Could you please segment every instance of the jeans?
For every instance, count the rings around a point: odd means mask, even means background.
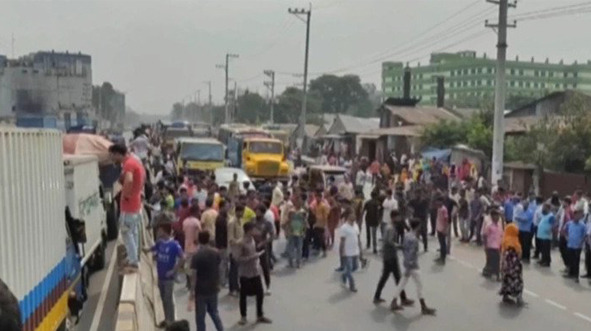
[[[444,262],[445,262],[446,256],[448,251],[447,248],[447,234],[442,232],[437,231],[437,237],[439,242],[440,248],[440,260]]]
[[[394,296],[394,300],[396,300],[400,294],[400,296],[406,285],[409,279],[409,278],[413,278],[416,286],[417,294],[418,299],[422,300],[423,298],[422,287],[422,283],[419,270],[417,269],[412,269],[410,270],[405,270],[400,282],[396,288]]]
[[[229,280],[229,291],[232,292],[238,292],[239,290],[238,266],[236,260],[230,254],[230,259]]]
[[[314,243],[314,248],[321,251],[326,252],[325,230],[325,229],[320,227],[316,227],[312,229],[313,233]]]
[[[525,261],[529,262],[531,253],[532,232],[523,231],[519,231],[519,237],[520,243],[522,247],[522,260]]]
[[[540,240],[537,235],[537,226],[534,226],[533,228],[533,232],[535,247],[534,254],[534,258],[538,258],[540,254]]]
[[[221,248],[223,249],[219,249],[219,251],[221,259],[220,263],[219,268],[220,286],[225,287],[228,281],[229,254],[227,248]]]
[[[294,258],[297,266],[300,266],[301,261],[303,244],[303,239],[305,239],[301,236],[290,235],[288,239],[287,246],[288,244],[288,254],[289,266],[293,266],[293,264]]]
[[[173,322],[175,319],[175,308],[173,298],[174,284],[174,280],[159,280],[158,285],[162,301],[165,318],[165,322]]]
[[[423,247],[424,245],[424,251],[427,251],[428,247],[428,226],[427,219],[421,219],[421,226],[420,233],[420,237],[422,237]]]
[[[375,253],[377,250],[377,226],[368,225],[366,220],[366,227],[367,249],[368,249],[372,246]]]
[[[342,258],[344,263],[342,276],[342,282],[346,285],[348,279],[350,289],[355,289],[355,282],[353,278],[352,273],[353,271],[357,270],[357,261],[358,257],[356,256],[346,256]]]
[[[128,260],[129,265],[138,265],[139,261],[139,229],[141,222],[141,213],[126,213],[122,212],[120,215],[120,226],[122,238],[125,246]]]
[[[461,238],[465,240],[466,240],[469,238],[470,230],[470,220],[467,218],[460,218],[459,223],[460,221],[460,226]]]
[[[568,248],[567,251],[568,255],[569,269],[569,276],[574,277],[578,278],[579,276],[580,260],[581,253],[581,249]]]
[[[221,320],[219,316],[218,305],[218,296],[216,293],[215,295],[205,296],[201,296],[197,295],[195,300],[196,308],[196,319],[197,331],[206,331],[206,326],[205,321],[206,313],[209,313],[217,331],[223,331],[223,325]]]
[[[269,289],[270,285],[270,261],[269,254],[267,251],[259,257],[259,260],[261,268],[265,282],[267,290]]]
[[[395,258],[393,259],[383,261],[383,268],[381,276],[379,280],[375,294],[373,299],[380,299],[382,291],[391,273],[394,278],[396,286],[399,284],[401,278],[401,274],[398,260],[399,259]],[[407,299],[404,289],[400,294],[402,301]]]

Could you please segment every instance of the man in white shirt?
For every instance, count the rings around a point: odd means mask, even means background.
[[[380,225],[380,232],[383,239],[385,234],[385,230],[387,226],[390,222],[390,215],[393,210],[398,210],[399,208],[398,201],[394,198],[392,189],[388,188],[386,191],[386,197],[382,204],[382,219]]]
[[[339,249],[341,260],[343,264],[342,282],[343,286],[347,286],[347,280],[349,283],[349,289],[353,292],[357,292],[354,279],[352,275],[353,271],[357,269],[357,262],[361,252],[359,239],[360,231],[355,219],[354,214],[350,212],[343,215],[346,221],[339,230],[340,234],[340,245]]]
[[[271,200],[272,205],[273,205],[278,208],[283,201],[284,199],[284,195],[282,190],[282,186],[281,182],[277,181],[273,190],[272,195],[272,202]]]
[[[132,141],[130,142],[130,146],[133,152],[143,161],[145,161],[148,157],[148,153],[151,147],[149,140],[144,133],[142,133]]]
[[[347,175],[345,175],[345,178],[343,183],[341,183],[338,189],[339,195],[344,199],[350,202],[353,200],[354,196],[354,188]]]

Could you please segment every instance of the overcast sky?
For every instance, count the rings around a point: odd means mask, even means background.
[[[127,93],[127,104],[139,112],[168,114],[173,102],[187,98],[200,88],[202,102],[207,98],[207,87],[203,82],[212,80],[213,102],[223,102],[224,73],[214,65],[224,63],[226,52],[237,53],[240,57],[231,61],[230,77],[238,82],[239,86],[265,94],[263,69],[277,70],[277,92],[302,80],[289,73],[302,73],[305,38],[305,24],[286,12],[289,7],[308,7],[308,1],[282,0],[252,1],[244,0],[142,1],[12,1],[0,0],[0,54],[12,55],[11,39],[14,32],[16,56],[40,50],[83,52],[92,56],[94,85],[109,80],[115,87]],[[310,64],[311,78],[321,72],[358,73],[364,82],[374,82],[379,88],[381,60],[427,62],[431,51],[452,51],[472,49],[494,58],[496,38],[495,32],[484,28],[484,18],[497,19],[495,6],[481,0],[313,0],[312,5]],[[545,19],[518,21],[518,29],[510,29],[508,56],[529,59],[533,56],[544,61],[547,56],[552,62],[590,59],[591,29],[591,14],[580,7],[574,7],[579,14]],[[510,9],[510,16],[584,2],[568,0],[521,0],[517,9]],[[411,42],[418,36],[419,42]]]

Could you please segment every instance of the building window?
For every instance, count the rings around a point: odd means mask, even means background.
[[[477,83],[478,86],[481,86],[482,81],[480,80],[478,80]]]
[[[482,72],[482,68],[478,68],[478,73],[481,74]]]
[[[455,72],[453,69],[451,72],[451,73],[452,78],[455,74]]]
[[[476,71],[473,67],[471,70],[471,74],[475,74],[476,72]]]
[[[492,80],[488,80],[487,84],[488,86],[492,86]]]
[[[568,77],[568,73],[565,72],[564,74],[564,78],[567,78]]]
[[[419,78],[422,79],[423,78],[423,74],[421,74],[423,73],[419,74]]]
[[[515,86],[515,81],[510,81],[510,86],[513,87]]]
[[[553,72],[549,72],[549,77],[554,77],[554,73]]]
[[[546,88],[545,83],[542,83],[540,84],[541,88],[545,88],[545,86]]]
[[[514,75],[515,74],[515,70],[513,69],[511,69],[510,72],[511,75]]]
[[[576,89],[577,87],[577,83],[573,83],[573,88]]]
[[[527,82],[526,84],[526,88],[530,88],[531,86],[530,82]]]
[[[538,77],[538,72],[536,69],[534,72],[534,76],[537,77]]]
[[[533,86],[535,87],[533,88],[538,88],[538,84],[536,81]]]
[[[555,84],[555,88],[559,89],[560,88],[560,84]]]
[[[489,67],[488,69],[488,73],[491,74],[492,72],[492,68]]]
[[[577,78],[578,74],[577,72],[574,72],[573,75],[574,78]]]
[[[521,80],[518,85],[520,86],[518,87],[523,87],[523,83]]]
[[[545,71],[541,71],[541,76],[544,77],[546,76],[546,72]]]
[[[524,70],[522,69],[519,70],[519,75],[522,76],[524,75]]]

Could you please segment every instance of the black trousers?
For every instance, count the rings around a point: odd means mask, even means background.
[[[428,223],[426,218],[421,220],[420,236],[422,239],[423,244],[424,248],[424,251],[427,251],[428,247]]]
[[[587,275],[591,275],[591,245],[588,243],[586,243],[585,246],[586,247],[585,252],[585,264]]]
[[[314,236],[313,231],[313,229],[308,228],[307,230],[306,228],[306,233],[303,241],[302,252],[302,258],[307,259],[309,258],[310,252],[310,247],[313,241]]]
[[[567,240],[564,236],[560,236],[559,241],[559,249],[563,262],[567,269],[570,265],[569,263],[569,259],[567,245]]]
[[[366,244],[367,249],[370,249],[370,247],[374,247],[374,251],[377,250],[377,225],[371,225],[366,222],[366,239],[367,246]]]
[[[398,258],[392,259],[383,261],[383,267],[381,276],[379,280],[375,294],[373,299],[380,299],[382,291],[391,273],[394,279],[397,286],[400,281],[401,277],[401,273]],[[403,290],[400,295],[401,300],[406,300],[407,298],[405,291]]]
[[[436,225],[437,213],[437,209],[430,209],[429,222],[430,220],[431,230],[431,235],[434,236],[436,231]]]
[[[442,232],[437,232],[437,237],[439,242],[440,248],[440,257],[441,261],[445,261],[448,250],[447,247],[447,234]]]
[[[260,256],[259,259],[265,282],[267,290],[270,286],[270,259],[269,252],[265,250],[265,253]]]
[[[520,243],[522,247],[522,260],[525,261],[529,262],[531,253],[532,233],[530,232],[520,231],[519,233],[519,237]]]
[[[247,296],[256,296],[256,303],[257,317],[261,317],[264,316],[263,311],[263,305],[264,295],[262,282],[260,276],[250,278],[240,277],[240,298],[239,305],[241,317],[246,318],[247,314]]]
[[[551,239],[538,239],[538,243],[541,256],[540,264],[547,265],[549,266],[551,263]]]
[[[318,227],[312,229],[313,233],[314,241],[314,248],[318,250],[323,250],[321,251],[326,252],[326,242],[324,237],[325,233],[325,229],[323,228]]]
[[[231,292],[235,292],[239,291],[238,266],[236,260],[230,254],[230,258],[229,279],[229,291]]]
[[[581,249],[577,249],[567,248],[569,267],[569,275],[573,277],[579,277],[580,259],[581,253]]]

